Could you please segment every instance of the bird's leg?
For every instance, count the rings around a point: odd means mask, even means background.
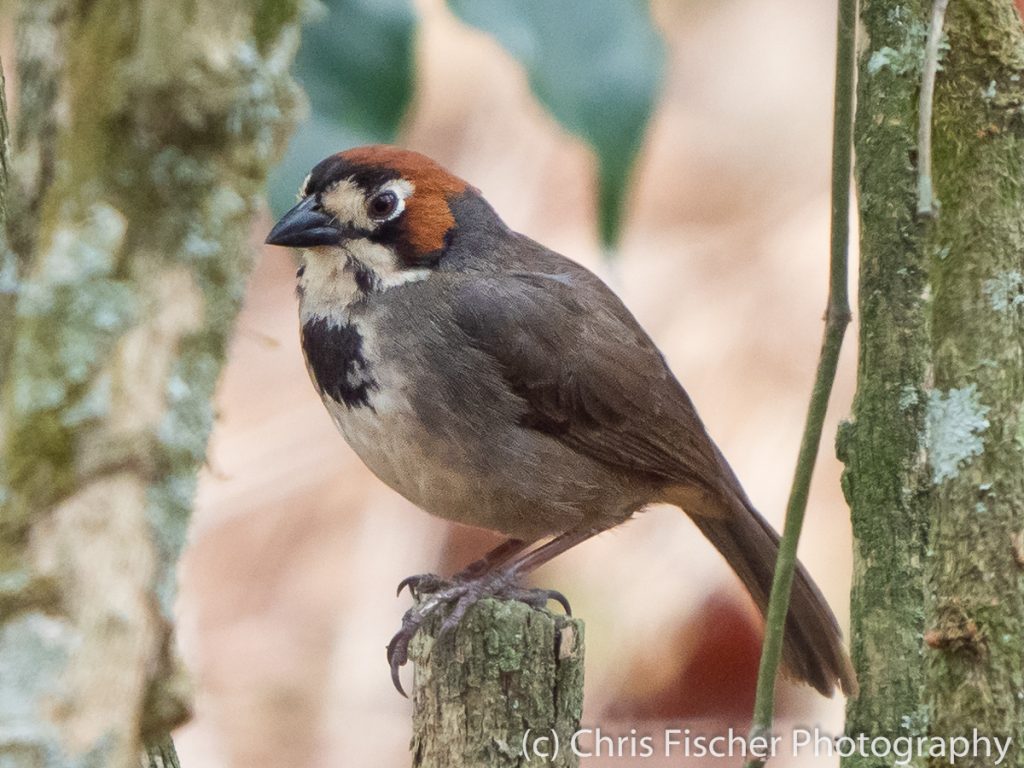
[[[560,554],[606,530],[603,526],[602,528],[587,528],[570,530],[558,536],[533,550],[522,555],[511,562],[503,570],[514,578],[524,576]]]
[[[451,582],[462,582],[477,578],[489,572],[529,546],[530,542],[519,539],[509,538],[457,573],[452,577]],[[396,588],[398,596],[407,586],[415,599],[421,595],[438,591],[450,583],[433,574],[426,573],[409,576],[403,579]]]
[[[402,627],[389,643],[387,653],[393,682],[397,690],[405,696],[399,677],[399,668],[407,662],[409,643],[418,630],[433,613],[444,606],[452,606],[441,627],[439,637],[455,628],[472,605],[486,597],[520,601],[539,609],[552,599],[559,602],[568,614],[572,611],[565,596],[554,590],[526,589],[518,585],[518,579],[565,551],[599,533],[602,529],[579,529],[564,533],[531,551],[523,552],[529,544],[512,538],[460,573],[456,581],[429,592],[428,596],[408,611],[403,618]],[[419,589],[419,583],[409,582],[413,589]]]
[[[454,581],[463,581],[475,578],[490,572],[530,546],[530,542],[520,539],[510,538],[488,552],[481,558],[471,563],[453,577]]]
[[[562,553],[597,534],[601,530],[577,529],[560,535],[533,550],[524,553],[512,559],[504,565],[472,583],[470,588],[460,597],[442,625],[440,635],[450,631],[459,623],[468,609],[481,598],[491,596],[520,601],[535,607],[542,607],[551,599],[561,604],[566,613],[571,615],[571,608],[565,596],[555,590],[529,589],[518,586],[519,579]]]

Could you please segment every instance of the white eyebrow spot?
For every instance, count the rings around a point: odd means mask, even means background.
[[[411,196],[415,192],[415,187],[413,183],[405,179],[400,178],[386,183],[381,189],[382,191],[386,189],[394,191],[398,196],[403,201]]]
[[[398,217],[405,210],[406,200],[414,193],[414,185],[410,182],[404,179],[397,179],[386,183],[374,194],[377,195],[386,191],[391,191],[396,195],[398,202],[394,211],[383,221],[390,221]]]
[[[307,196],[308,192],[307,192],[311,176],[311,174],[307,174],[299,188],[298,197],[301,199]]]

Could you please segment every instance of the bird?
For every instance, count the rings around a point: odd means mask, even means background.
[[[506,541],[448,581],[426,574],[402,580],[421,601],[407,612],[386,651],[395,687],[403,693],[398,672],[408,659],[408,643],[429,616],[444,611],[443,632],[451,630],[475,602],[489,595],[542,604],[553,598],[569,608],[560,592],[522,589],[520,579],[559,554],[627,520],[651,504],[679,506],[731,566],[763,614],[768,604],[780,536],[756,509],[656,345],[616,294],[590,270],[508,227],[478,189],[420,153],[389,145],[372,145],[345,150],[320,161],[302,182],[298,202],[275,223],[265,243],[301,250],[297,278],[301,345],[308,373],[334,423],[353,450],[379,479],[430,515],[502,533]],[[857,682],[834,614],[803,566],[797,565],[784,633],[783,670],[826,696],[856,694]]]

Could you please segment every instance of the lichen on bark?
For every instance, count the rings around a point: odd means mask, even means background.
[[[838,445],[847,467],[843,482],[853,515],[856,548],[851,631],[862,696],[849,704],[847,732],[894,736],[961,736],[975,728],[983,735],[1013,738],[1009,763],[1021,766],[1024,729],[1024,667],[1019,640],[1024,631],[1024,595],[1020,554],[1024,519],[1024,473],[1022,469],[1021,404],[1024,400],[1024,309],[1016,276],[1024,273],[1024,124],[1019,106],[1024,100],[1024,31],[1012,3],[995,0],[958,0],[949,4],[934,98],[932,175],[939,204],[935,217],[916,218],[917,106],[924,36],[931,11],[930,2],[865,0],[860,13],[867,43],[862,51],[856,140],[861,223],[860,358],[854,419],[841,430]],[[885,762],[855,755],[844,764],[873,767]],[[983,754],[957,760],[957,765],[988,765]]]
[[[859,697],[848,702],[848,733],[923,735],[928,731],[924,694],[923,649],[928,472],[920,437],[925,433],[930,375],[930,327],[926,301],[929,261],[926,236],[916,216],[916,105],[926,26],[925,2],[894,3],[889,0],[863,0],[860,13],[863,28],[855,125],[856,167],[860,217],[859,334],[858,387],[852,419],[841,427],[837,442],[839,457],[847,464],[842,486],[851,507],[855,551],[851,612],[851,649],[861,688]],[[850,766],[873,766],[874,762],[853,757],[847,761]]]
[[[1024,396],[1024,311],[1019,307],[995,308],[985,286],[1024,267],[1024,118],[1019,107],[1024,101],[1024,28],[1013,4],[994,0],[959,0],[950,4],[945,23],[949,46],[935,91],[935,181],[942,209],[932,232],[932,287],[931,305],[934,387],[937,392],[971,391],[973,405],[960,413],[960,431],[973,428],[975,450],[953,471],[935,475],[930,506],[927,620],[927,675],[932,734],[943,736],[959,735],[973,726],[990,735],[1014,739],[1008,760],[1013,765],[1024,764],[1024,660],[1020,650],[1024,627],[1024,572],[1014,558],[1013,540],[1024,528],[1024,460],[1018,440]],[[982,755],[963,762],[970,767],[990,764]]]
[[[288,72],[298,39],[298,3],[286,2],[252,9],[227,0],[208,0],[183,6],[152,0],[50,0],[44,4],[24,3],[21,49],[30,52],[47,40],[65,41],[58,71],[21,81],[28,89],[43,79],[57,87],[38,110],[18,113],[13,168],[24,143],[27,158],[17,182],[38,192],[38,206],[18,209],[16,248],[20,264],[3,323],[12,333],[0,400],[4,462],[0,479],[0,658],[19,673],[0,676],[0,719],[18,724],[0,734],[0,759],[15,765],[136,765],[143,740],[162,737],[187,714],[169,632],[175,561],[183,544],[196,475],[212,420],[211,397],[252,259],[248,228],[268,171],[294,121],[298,94]],[[30,122],[54,126],[51,145],[36,147]]]

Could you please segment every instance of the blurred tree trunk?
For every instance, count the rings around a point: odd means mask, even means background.
[[[211,398],[252,258],[248,228],[267,173],[293,123],[297,92],[288,71],[298,40],[298,1],[24,0],[17,23],[17,105],[7,193],[6,242],[1,242],[0,355],[3,461],[0,473],[0,763],[6,766],[138,766],[143,742],[160,740],[188,715],[188,695],[176,666],[171,635],[174,565],[184,541],[195,481],[212,421]]]
[[[1014,738],[1008,765],[1024,765],[1024,661],[1020,644],[1024,631],[1024,227],[1024,31],[1012,0],[954,0],[949,4],[934,98],[932,175],[939,204],[935,217],[918,216],[918,100],[932,3],[864,0],[861,11],[865,42],[860,56],[856,144],[861,218],[860,361],[854,419],[841,430],[837,447],[847,466],[843,484],[852,509],[856,545],[851,637],[862,694],[848,706],[848,734],[970,737],[973,729],[989,737]],[[848,766],[889,766],[891,759],[851,757]],[[991,765],[995,757],[980,756],[957,760],[957,765]]]

